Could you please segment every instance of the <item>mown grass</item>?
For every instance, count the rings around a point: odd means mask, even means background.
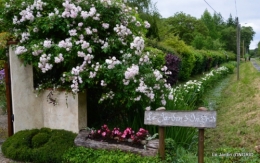
[[[260,72],[256,70],[253,66],[251,62],[245,62],[240,65],[240,77],[237,81],[237,74],[235,73],[229,76],[229,83],[225,87],[221,93],[216,106],[217,114],[217,127],[213,129],[207,129],[205,133],[205,151],[210,155],[216,151],[216,149],[225,147],[238,148],[242,148],[249,152],[253,152],[256,145],[260,145],[260,103]],[[231,150],[226,152],[232,152]]]

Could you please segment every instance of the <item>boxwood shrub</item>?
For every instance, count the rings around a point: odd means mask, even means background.
[[[69,131],[55,129],[43,128],[41,129],[24,130],[16,133],[5,141],[2,146],[2,151],[5,156],[14,160],[28,162],[47,163],[45,162],[52,163],[56,163],[61,162],[62,155],[69,148],[74,146],[74,141],[76,134]]]

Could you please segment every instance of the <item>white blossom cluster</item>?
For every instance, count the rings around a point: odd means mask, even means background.
[[[108,69],[112,69],[115,68],[115,65],[121,64],[121,61],[117,60],[116,57],[112,57],[111,59],[106,59],[105,62],[106,62],[108,66],[107,67]]]
[[[203,82],[206,82],[211,79],[214,78],[214,75],[217,74],[227,73],[229,71],[227,67],[223,66],[222,66],[218,68],[210,71],[209,73],[205,74],[205,75],[202,79]]]
[[[154,72],[153,73],[156,79],[156,81],[157,81],[163,78],[163,76],[159,70],[154,70]]]
[[[112,3],[111,0],[100,0],[100,2],[105,4],[106,6],[106,3],[109,7]]]
[[[164,65],[161,69],[162,73],[163,71],[165,75],[169,75],[173,73],[172,72],[167,70],[169,69],[165,66]]]
[[[149,60],[150,62],[149,56],[149,52],[146,52],[145,55],[141,56],[139,60],[139,64],[142,65],[146,63],[150,64]]]
[[[82,10],[81,7],[75,5],[75,4],[69,2],[72,0],[65,0],[65,2],[61,4],[63,5],[65,9],[63,13],[62,12],[62,17],[65,18],[75,18],[77,17],[79,12]]]
[[[101,80],[101,86],[105,87],[106,85],[107,87],[107,82],[106,84],[104,80]]]
[[[34,21],[35,17],[33,14],[33,12],[34,10],[39,11],[43,10],[43,6],[46,6],[46,3],[45,3],[40,0],[35,0],[33,4],[28,6],[27,7],[26,9],[21,11],[19,14],[21,17],[21,18],[19,21],[17,16],[14,16],[13,20],[13,24],[19,24],[28,20],[28,21],[32,21],[30,22]]]
[[[61,48],[65,48],[68,52],[72,47],[72,45],[71,38],[67,38],[67,39],[64,40],[66,41],[63,40],[58,43],[58,46]]]
[[[89,12],[87,11],[81,11],[81,16],[84,20],[85,19],[89,17],[93,17],[94,20],[99,20],[99,16],[101,15],[97,14],[96,13],[96,8],[95,7],[91,7]]]
[[[56,8],[54,8],[54,12],[52,12],[48,14],[49,18],[50,18],[56,15],[59,15],[59,10]]]
[[[228,69],[224,66],[222,66],[217,69],[213,70],[212,69],[209,73],[205,74],[203,78],[201,78],[201,81],[193,80],[191,80],[182,85],[170,89],[171,91],[168,97],[169,99],[173,99],[173,103],[175,107],[176,105],[180,104],[187,105],[187,101],[194,97],[198,94],[202,94],[204,85],[205,85],[217,75],[220,75],[228,72]]]
[[[39,69],[40,68],[43,73],[44,73],[49,70],[52,69],[53,65],[47,62],[50,60],[51,56],[51,54],[45,55],[47,54],[42,54],[40,58],[40,62],[38,64]]]
[[[108,29],[109,28],[109,24],[107,23],[102,23],[102,27],[105,29]]]
[[[36,50],[32,52],[32,55],[37,56],[42,53],[43,53],[43,50]]]
[[[55,63],[59,63],[63,61],[64,61],[63,55],[60,53],[57,57],[53,58],[55,59]]]
[[[50,48],[52,45],[52,41],[50,40],[46,40],[43,42],[43,46],[46,48]]]
[[[219,74],[220,74],[224,72],[228,72],[228,68],[224,66],[222,66],[218,68],[214,71]]]
[[[20,41],[22,43],[29,39],[30,33],[26,32],[23,32],[21,35],[22,37]]]
[[[144,48],[144,41],[142,37],[135,37],[133,43],[131,43],[131,49],[135,49],[135,54],[140,55],[141,55],[142,51]]]
[[[137,75],[139,74],[139,69],[138,65],[134,65],[134,63],[131,67],[127,68],[127,70],[124,75],[125,75],[125,79],[132,79]]]
[[[150,25],[148,21],[144,21],[145,27],[146,28],[150,28]]]
[[[16,46],[15,53],[17,55],[19,55],[24,53],[28,51],[27,50],[24,46],[18,46],[17,48]]]
[[[98,73],[99,69],[103,68],[101,67],[103,66],[98,63],[100,62],[96,62],[96,64],[92,64],[91,66],[94,70],[95,71],[90,71],[89,74],[89,78],[95,78],[97,74],[97,71]]]
[[[149,101],[154,101],[155,95],[152,88],[147,86],[144,82],[143,80],[140,80],[139,86],[137,87],[136,92],[139,92],[143,94],[149,98],[151,100]]]
[[[121,85],[130,91],[136,91],[135,97],[129,97],[133,101],[147,101],[154,102],[157,97],[162,105],[166,105],[166,98],[173,100],[173,91],[169,95],[170,89],[170,85],[165,82],[164,75],[170,73],[164,65],[161,70],[153,69],[151,55],[147,52],[143,52],[145,45],[141,29],[150,28],[150,24],[146,21],[137,20],[135,16],[137,8],[134,9],[122,3],[110,0],[99,0],[94,3],[90,3],[87,9],[80,6],[81,1],[63,0],[62,3],[63,9],[55,9],[48,13],[44,12],[44,8],[47,4],[43,2],[45,0],[35,0],[33,4],[26,7],[26,2],[24,8],[19,15],[13,17],[13,24],[20,24],[26,21],[32,22],[37,18],[45,16],[50,21],[55,19],[66,20],[66,26],[67,34],[59,40],[55,38],[47,37],[43,39],[31,49],[26,50],[25,46],[17,46],[15,53],[19,55],[26,53],[30,50],[31,55],[39,58],[38,67],[44,73],[52,69],[54,64],[68,63],[72,55],[77,62],[75,65],[71,66],[69,71],[62,74],[64,74],[60,79],[63,83],[68,82],[73,93],[79,92],[81,84],[90,79],[106,90],[100,99],[101,102],[108,99],[112,99],[116,97],[118,93],[108,86],[113,85]],[[121,7],[120,18],[118,23],[113,24],[107,20],[100,20],[103,18],[102,11],[98,11],[97,3],[103,4],[108,11],[110,5],[117,5]],[[21,43],[29,42],[33,35],[43,32],[40,26],[34,25],[31,30],[20,33]],[[105,73],[118,74],[119,78],[118,83],[111,83],[112,80],[106,80],[115,77],[102,74]],[[104,52],[105,57],[99,60],[99,52]],[[120,51],[112,51],[114,46],[121,47]],[[56,54],[52,53],[52,50],[57,50]],[[133,30],[133,25],[137,29]],[[152,109],[148,105],[147,109]]]

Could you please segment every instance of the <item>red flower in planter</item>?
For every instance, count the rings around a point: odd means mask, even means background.
[[[111,132],[106,124],[105,123],[102,127],[101,125],[101,130],[99,131],[98,129],[99,134],[101,134],[101,136],[105,138],[105,137],[109,137],[111,133]]]
[[[145,140],[145,139],[149,134],[150,133],[146,130],[142,128],[140,128],[138,132],[136,134],[137,139],[144,140]]]
[[[114,139],[118,141],[126,141],[130,142],[134,144],[142,144],[143,139],[145,141],[149,133],[148,131],[142,128],[140,128],[138,132],[135,134],[134,134],[135,132],[131,129],[133,128],[127,127],[122,134],[121,130],[120,132],[120,128],[115,127],[111,132],[106,124],[105,123],[102,127],[101,125],[101,129],[97,130],[91,130],[90,134],[87,136],[90,138],[102,138],[101,142],[102,141],[106,139]]]
[[[112,131],[112,137],[122,136],[121,135],[123,134],[120,132],[120,128],[114,128]]]
[[[134,133],[134,132],[131,128],[127,127],[129,128],[125,129],[121,137],[125,139],[127,139],[131,137]]]

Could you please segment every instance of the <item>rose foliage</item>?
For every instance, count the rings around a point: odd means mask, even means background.
[[[41,90],[50,87],[59,87],[77,93],[91,87],[102,87],[103,93],[99,101],[111,100],[114,106],[122,106],[130,108],[135,103],[139,103],[143,108],[152,109],[166,104],[166,98],[171,97],[169,90],[170,86],[166,81],[165,75],[170,73],[164,65],[158,69],[154,68],[152,60],[155,56],[147,52],[143,52],[145,44],[145,34],[150,25],[147,21],[142,21],[138,16],[137,8],[130,8],[122,0],[65,0],[61,1],[43,0],[32,0],[22,1],[6,0],[5,8],[1,10],[1,17],[6,23],[12,21],[8,28],[15,34],[19,42],[15,49],[15,53],[25,64],[31,64],[35,69],[35,73],[40,74],[36,84],[37,90]]]

